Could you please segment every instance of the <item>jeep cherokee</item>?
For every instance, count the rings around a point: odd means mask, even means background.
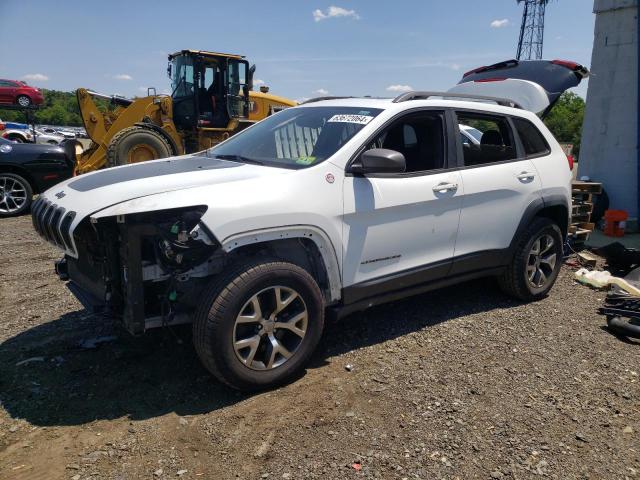
[[[564,89],[577,85],[588,72],[577,64],[556,61],[508,62],[472,70],[448,93],[409,92],[392,99],[356,98],[317,99],[273,115],[209,150],[190,155],[108,169],[76,177],[47,191],[36,201],[32,213],[35,230],[65,252],[55,268],[85,305],[98,306],[121,320],[127,330],[136,335],[158,326],[192,323],[195,348],[205,367],[226,385],[245,390],[269,387],[290,379],[305,366],[320,339],[327,311],[342,316],[371,306],[473,278],[495,275],[506,292],[526,302],[545,297],[558,275],[571,207],[571,171],[564,152],[536,114],[547,111]],[[459,125],[479,131],[479,142],[462,142]]]

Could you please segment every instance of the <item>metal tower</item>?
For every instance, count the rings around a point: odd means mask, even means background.
[[[524,3],[524,8],[517,52],[517,59],[531,60],[532,59],[542,59],[544,32],[544,19],[546,6],[549,0],[516,0],[520,3]]]

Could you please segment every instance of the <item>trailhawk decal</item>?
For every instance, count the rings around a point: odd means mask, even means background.
[[[331,117],[327,122],[328,123],[338,122],[347,123],[352,123],[364,125],[368,124],[374,117],[373,116],[363,115],[342,114],[338,114]]]

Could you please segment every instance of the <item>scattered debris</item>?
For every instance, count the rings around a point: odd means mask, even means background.
[[[361,471],[362,467],[361,463],[359,461],[352,463],[352,468],[357,471]]]
[[[38,356],[40,357],[31,357],[16,363],[15,366],[20,366],[35,362],[42,362],[44,361],[44,357]]]
[[[176,474],[177,476],[181,476],[188,472],[188,470],[184,469],[180,469],[182,470],[178,470]]]
[[[635,432],[631,426],[627,426],[623,429],[623,433],[626,434],[631,434]]]
[[[608,264],[619,269],[628,269],[635,265],[640,265],[640,250],[631,248],[627,248],[619,242],[614,242],[594,250],[595,253],[605,258]]]
[[[160,468],[153,472],[153,475],[156,477],[160,477],[163,473],[163,469],[161,468]]]
[[[586,443],[590,442],[589,441],[587,437],[583,433],[579,432],[578,431],[575,435],[575,438],[580,441]]]
[[[577,256],[580,262],[583,266],[591,268],[595,268],[596,267],[597,259],[595,256],[590,253],[586,251],[582,251],[577,253]]]
[[[640,289],[634,286],[624,279],[613,276],[609,271],[590,271],[584,268],[583,268],[574,273],[574,278],[579,282],[591,286],[598,289],[602,289],[611,285],[614,285],[633,295],[640,296]]]
[[[111,342],[117,339],[117,337],[113,335],[108,336],[104,336],[81,340],[79,344],[80,348],[85,349],[95,349],[99,345],[103,343]]]
[[[353,370],[354,366],[352,364],[349,364],[345,365],[345,370],[349,372],[351,372]]]

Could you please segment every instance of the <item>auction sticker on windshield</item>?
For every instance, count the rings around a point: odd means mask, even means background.
[[[365,125],[369,123],[374,117],[365,115],[343,114],[338,114],[331,117],[327,122],[330,123],[335,122],[352,123]]]

